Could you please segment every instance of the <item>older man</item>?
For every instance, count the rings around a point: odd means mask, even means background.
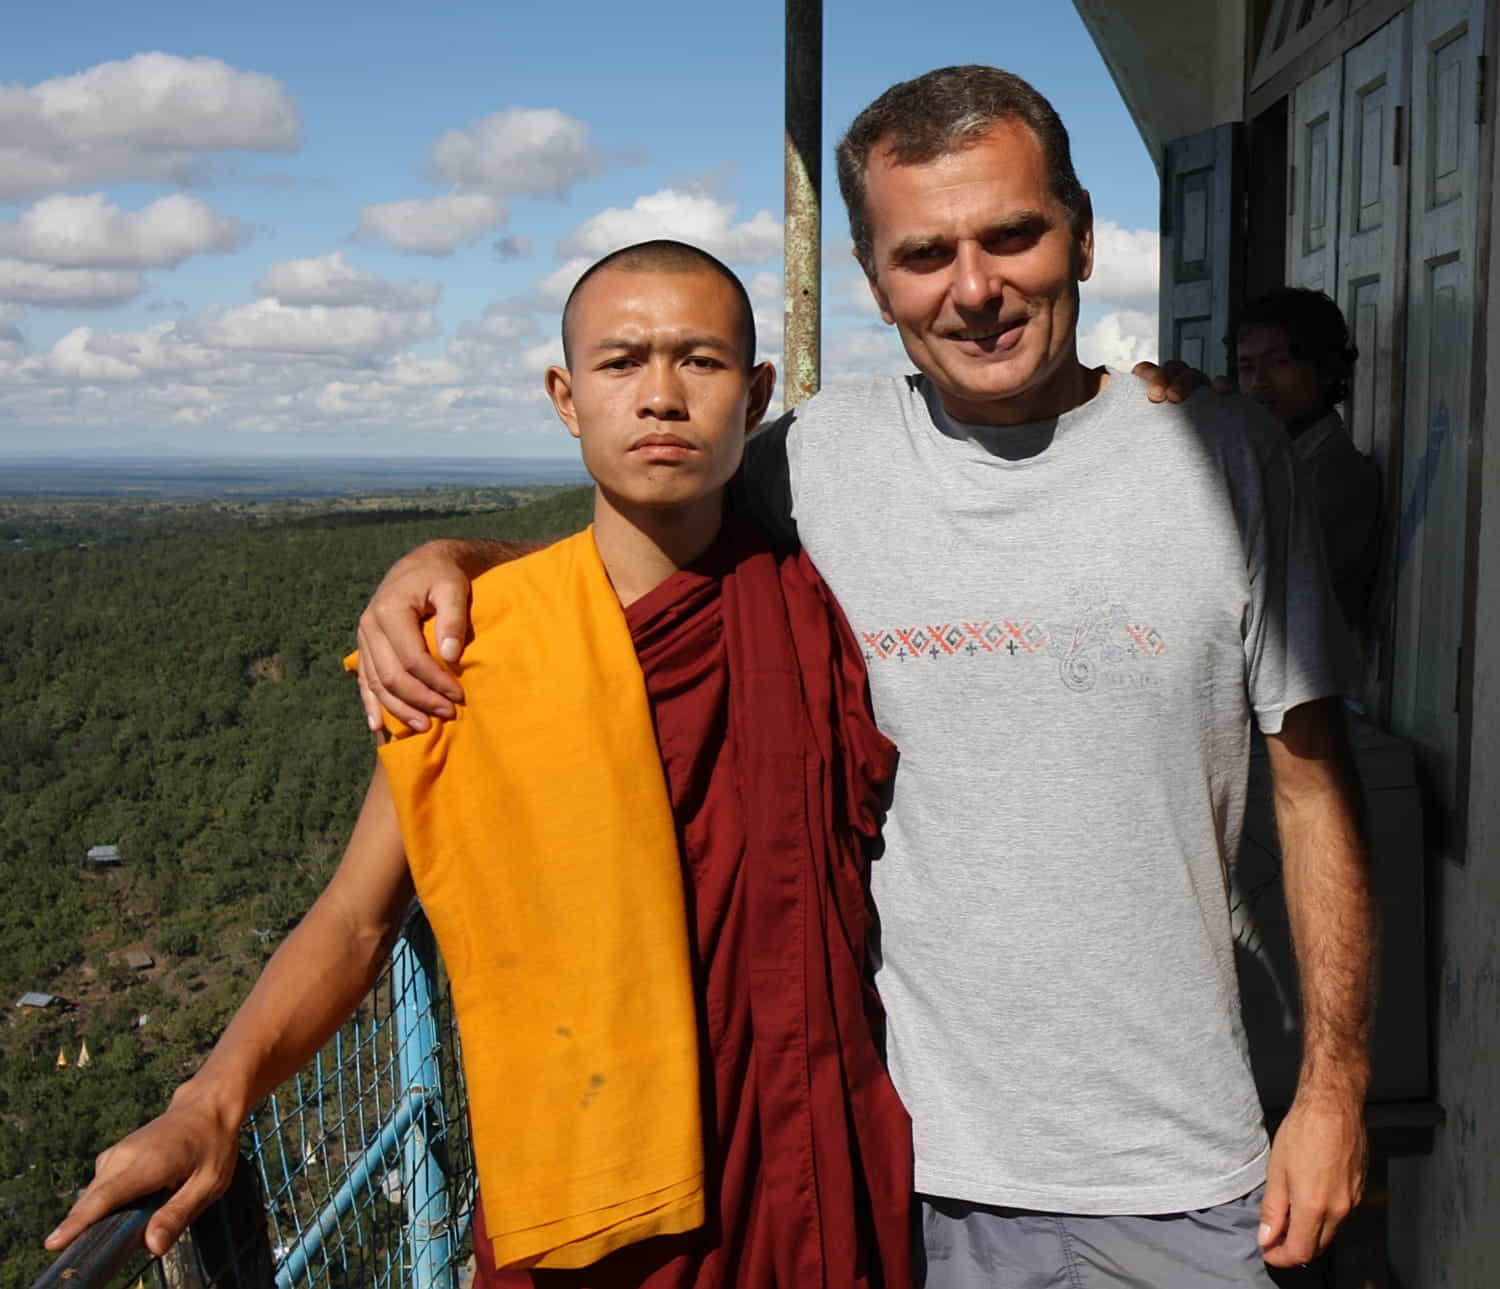
[[[1201,393],[1180,404],[1148,404],[1120,376],[1077,359],[1078,286],[1093,268],[1092,216],[1056,112],[1029,84],[995,68],[945,68],[892,88],[857,118],[839,147],[839,173],[858,259],[885,320],[896,327],[919,375],[824,391],[753,440],[744,487],[771,522],[794,527],[864,643],[877,715],[902,757],[873,892],[880,916],[878,982],[888,1011],[891,1072],[913,1116],[929,1286],[1266,1285],[1265,1264],[1297,1265],[1320,1251],[1361,1190],[1371,929],[1364,854],[1331,654],[1339,627],[1308,506],[1298,496],[1282,430],[1249,402]],[[1238,845],[1252,718],[1268,738],[1303,993],[1305,1052],[1297,1099],[1268,1151],[1241,1030],[1224,876]],[[370,677],[392,702],[444,703],[389,662],[417,655],[412,609],[457,598],[457,562],[484,563],[481,549],[437,548],[396,570],[361,625]],[[454,652],[463,623],[448,607],[437,632]]]

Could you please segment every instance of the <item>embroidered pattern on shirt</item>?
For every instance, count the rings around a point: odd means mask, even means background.
[[[1086,692],[1098,685],[1101,675],[1110,675],[1116,687],[1153,687],[1160,681],[1146,667],[1168,649],[1165,637],[1157,627],[1134,618],[1118,601],[1094,588],[1075,588],[1070,596],[1078,609],[1071,621],[1044,621],[1015,617],[860,630],[867,665],[923,658],[938,661],[993,656],[1015,659],[1044,659],[1055,663],[1061,684],[1073,692]]]

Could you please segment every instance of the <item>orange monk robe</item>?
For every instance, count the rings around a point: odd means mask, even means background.
[[[894,750],[872,725],[859,649],[805,555],[774,555],[756,531],[734,529],[693,568],[681,572],[625,611],[653,715],[682,858],[700,1050],[708,1221],[701,1230],[636,1243],[578,1271],[495,1272],[481,1212],[477,1218],[478,1286],[551,1286],[555,1289],[820,1289],[904,1289],[910,1279],[911,1127],[882,1064],[877,1039],[880,1016],[869,969],[868,845],[875,835],[880,796],[894,768]]]

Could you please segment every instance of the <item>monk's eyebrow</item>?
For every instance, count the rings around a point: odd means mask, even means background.
[[[708,333],[674,336],[664,345],[675,353],[684,353],[700,349],[707,349],[723,353],[734,354],[738,352],[738,347],[733,341]],[[657,337],[604,337],[593,346],[595,352],[607,352],[614,351],[635,352],[651,348],[659,341]]]
[[[678,352],[688,352],[700,349],[707,349],[723,353],[734,354],[738,352],[739,346],[729,339],[714,334],[687,335],[679,339],[675,347]]]

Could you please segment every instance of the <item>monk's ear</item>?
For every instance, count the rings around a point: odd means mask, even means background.
[[[573,397],[571,372],[565,367],[552,366],[547,369],[545,380],[546,390],[557,414],[573,437],[581,438]]]
[[[752,432],[764,417],[774,392],[776,380],[776,370],[770,362],[758,364],[752,371],[747,403],[746,434]]]

